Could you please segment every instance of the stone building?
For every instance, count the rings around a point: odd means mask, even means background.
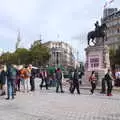
[[[61,65],[65,67],[74,67],[75,62],[74,64],[73,48],[68,44],[69,43],[54,41],[49,41],[43,44],[50,49],[50,51],[51,57],[49,61],[49,65],[56,66],[60,66]]]
[[[107,41],[105,41],[105,44],[109,46],[110,48],[117,49],[120,45],[120,10],[117,10],[117,8],[108,8],[104,10],[104,15],[103,16],[102,23],[106,23],[107,27]]]

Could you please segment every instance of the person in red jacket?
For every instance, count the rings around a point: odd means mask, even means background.
[[[91,83],[92,90],[91,88],[91,94],[93,94],[96,87],[96,81],[97,79],[95,75],[95,71],[92,71],[92,72],[89,78],[89,82]]]
[[[43,84],[45,81],[46,90],[48,90],[48,72],[45,70],[44,69],[41,73],[41,76],[42,80],[40,86],[40,87],[42,91]]]

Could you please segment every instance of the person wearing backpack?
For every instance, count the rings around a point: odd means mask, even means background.
[[[75,87],[76,89],[78,94],[80,94],[79,85],[79,75],[77,70],[76,68],[73,74],[73,78],[72,76],[73,80],[73,87],[71,91],[72,95],[74,93]]]
[[[7,65],[7,96],[9,96],[5,99],[9,100],[10,99],[10,95],[12,95],[12,99],[14,99],[14,94],[15,96],[14,92],[15,94],[15,86],[16,74],[17,74],[16,70],[13,65]],[[11,93],[10,94],[10,92],[11,92]]]

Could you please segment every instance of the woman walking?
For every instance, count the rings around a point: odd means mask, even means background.
[[[96,81],[97,79],[95,75],[95,71],[92,71],[92,72],[89,78],[89,82],[91,83],[91,88],[92,86],[91,90],[91,94],[93,94],[96,87]]]

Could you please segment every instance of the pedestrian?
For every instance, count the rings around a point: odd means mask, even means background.
[[[7,98],[5,99],[9,100],[10,98],[10,94],[12,97],[12,99],[14,99],[15,91],[15,86],[16,74],[17,74],[16,70],[13,65],[9,64],[8,66],[7,64]]]
[[[17,69],[17,73],[16,82],[16,90],[19,91],[20,91],[20,79],[21,81],[20,76],[20,70]]]
[[[36,75],[35,69],[33,69],[31,63],[28,68],[31,74],[30,77],[30,79],[31,91],[34,91],[35,89],[35,84],[34,80]]]
[[[30,78],[31,74],[29,69],[26,65],[23,71],[24,77],[24,92],[29,92],[30,90]]]
[[[57,68],[56,73],[55,71],[56,83],[56,92],[57,94],[60,86],[61,92],[62,93],[64,93],[62,86],[62,73],[60,69],[61,68]]]
[[[2,90],[1,95],[2,96],[6,94],[5,91],[6,78],[6,74],[7,76],[5,69],[4,71],[4,66],[2,66],[1,69],[0,75],[1,87],[1,92]]]
[[[80,94],[79,85],[79,74],[76,68],[74,72],[73,71],[73,75],[72,79],[73,77],[72,81],[73,80],[72,84],[73,82],[73,87],[71,91],[72,95],[74,93],[75,87],[76,89],[78,94]]]
[[[105,75],[105,79],[107,84],[107,96],[112,96],[112,92],[111,94],[112,91],[112,87],[113,88],[112,82],[114,79],[112,76],[111,70],[109,68],[108,71]]]
[[[80,82],[79,80],[81,86],[82,84],[82,77],[84,74],[82,70],[80,73],[79,71],[79,76]]]
[[[102,83],[101,86],[102,84],[101,88],[101,92],[99,93],[104,94],[106,94],[106,82],[105,78],[102,79]]]
[[[20,78],[20,83],[22,90],[22,92],[25,92],[25,82],[24,78],[25,78],[24,74],[24,70],[23,66],[20,66],[19,74]]]
[[[117,82],[115,83],[117,87],[120,87],[120,72],[118,68],[115,73],[115,76],[116,80],[115,81]]]
[[[95,75],[95,71],[92,71],[92,72],[89,78],[89,82],[91,83],[91,87],[92,87],[90,92],[92,93],[90,94],[93,94],[95,89],[96,89],[96,83],[97,79]]]
[[[41,72],[41,76],[42,80],[40,85],[41,91],[44,83],[45,81],[45,86],[47,91],[48,89],[48,73],[45,69]]]

